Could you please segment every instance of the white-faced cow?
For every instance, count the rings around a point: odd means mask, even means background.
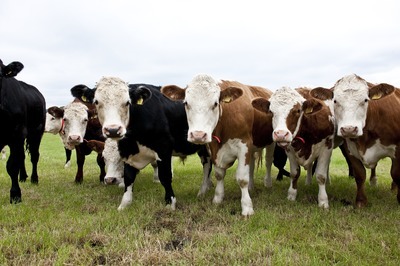
[[[352,165],[357,186],[356,207],[364,207],[367,203],[367,198],[365,194],[365,187],[366,171],[364,167],[371,168],[375,167],[380,159],[389,156],[392,160],[391,174],[394,184],[398,187],[400,186],[400,149],[398,149],[400,142],[400,90],[388,84],[383,83],[375,85],[368,82],[355,74],[344,77],[337,81],[332,89],[316,89],[311,92],[313,96],[323,100],[332,99],[334,103],[334,109],[338,131],[337,129],[337,134],[345,139],[351,155],[350,158]],[[398,188],[397,198],[400,204],[400,190]]]
[[[77,98],[63,108],[54,107],[53,111],[62,114],[64,123],[60,134],[65,148],[71,150],[76,149],[77,165],[77,171],[75,179],[75,183],[83,183],[83,168],[86,156],[90,154],[92,150],[87,144],[87,140],[95,140],[106,141],[101,132],[101,126],[99,122],[95,108],[92,104],[82,102],[81,100]],[[101,154],[97,154],[97,163],[100,169],[100,174],[99,176],[100,182],[104,182],[105,170],[105,165],[104,160]],[[78,85],[74,87],[79,87],[84,85]]]
[[[201,74],[194,77],[190,84],[184,89],[174,85],[162,87],[162,92],[172,99],[184,101],[189,126],[187,140],[193,143],[202,145],[206,143],[211,155],[217,181],[213,202],[217,204],[221,203],[224,197],[224,177],[227,169],[232,166],[237,159],[236,179],[241,189],[241,199],[242,215],[246,216],[254,214],[252,201],[249,192],[250,175],[254,152],[259,149],[268,145],[267,156],[267,172],[266,185],[269,185],[271,178],[270,173],[273,156],[273,146],[272,137],[268,140],[265,136],[272,136],[272,131],[271,118],[268,122],[268,115],[253,108],[250,101],[256,97],[268,97],[273,93],[268,90],[260,87],[244,85],[235,81],[218,81],[208,75]]]
[[[286,87],[284,87],[274,92],[269,100],[263,98],[253,99],[253,106],[257,109],[266,113],[272,112],[273,139],[279,146],[284,147],[288,156],[290,163],[290,171],[292,180],[288,193],[288,200],[295,200],[297,195],[297,183],[300,173],[300,165],[306,169],[309,175],[314,162],[318,159],[315,173],[319,187],[318,202],[319,207],[329,208],[328,197],[325,188],[325,184],[327,180],[330,160],[333,148],[333,144],[335,133],[335,129],[333,109],[332,103],[324,103],[323,101],[315,99],[309,95],[310,90],[306,89],[300,89],[296,90]]]
[[[128,84],[119,78],[113,77],[103,77],[97,84],[95,89],[86,88],[72,91],[74,97],[84,97],[92,100],[96,106],[99,119],[102,125],[103,134],[108,138],[118,139],[118,149],[121,156],[125,160],[124,172],[125,192],[118,210],[123,210],[132,200],[132,191],[133,183],[139,170],[155,160],[157,161],[159,179],[165,190],[165,202],[175,210],[176,199],[172,187],[171,155],[175,154],[188,155],[198,152],[202,158],[204,176],[203,180],[209,180],[211,165],[209,157],[204,147],[187,142],[187,125],[185,109],[182,102],[175,102],[162,95],[159,87],[142,84]]]
[[[52,106],[47,109],[46,116],[45,132],[50,133],[54,135],[59,134],[61,138],[62,134],[63,136],[64,123],[63,116],[63,112],[58,111],[64,107],[62,107]],[[72,151],[69,149],[65,148],[66,160],[64,167],[65,168],[69,168],[71,163],[71,161],[70,163]]]
[[[13,62],[6,66],[0,59],[0,121],[2,128],[0,131],[0,149],[3,149],[5,145],[9,145],[10,153],[6,168],[12,182],[10,193],[10,202],[21,202],[21,190],[18,183],[18,175],[20,172],[20,180],[25,181],[27,176],[24,164],[25,154],[24,145],[25,141],[30,154],[32,166],[31,183],[38,183],[37,165],[39,158],[39,148],[43,134],[45,125],[45,112],[46,114],[45,99],[38,89],[31,85],[25,83],[14,78],[24,67],[20,62]]]

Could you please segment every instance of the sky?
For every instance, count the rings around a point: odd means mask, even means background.
[[[130,83],[146,83],[160,86],[173,84],[184,87],[198,74],[208,74],[217,79],[235,80],[245,84],[265,87],[273,91],[283,86],[295,87],[306,86],[315,87],[320,86],[330,88],[341,77],[354,73],[373,83],[385,82],[400,88],[400,0],[282,0],[276,1],[264,0],[200,0],[148,0],[144,1],[120,0],[2,0],[0,11],[0,58],[5,65],[13,61],[20,61],[25,67],[16,78],[36,86],[45,97],[47,107],[65,105],[73,100],[69,90],[75,85],[84,84],[93,88],[102,76],[116,76]]]

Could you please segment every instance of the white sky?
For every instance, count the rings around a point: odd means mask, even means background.
[[[13,61],[21,61],[25,67],[17,78],[35,86],[44,94],[48,107],[54,105],[65,105],[72,100],[70,88],[78,84],[85,84],[92,88],[102,76],[117,76],[130,83],[147,83],[155,85],[175,84],[184,87],[196,74],[207,73],[217,78],[236,80],[245,84],[258,85],[274,90],[283,86],[319,86],[330,87],[343,76],[354,73],[374,83],[385,82],[400,88],[400,1],[396,0],[294,0],[264,1],[248,0],[244,1],[230,0],[148,0],[144,1],[124,0],[2,0],[0,7],[0,57],[5,65]]]

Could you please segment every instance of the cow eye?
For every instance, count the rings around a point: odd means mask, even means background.
[[[96,99],[94,102],[95,105],[98,105],[98,101]]]
[[[215,102],[212,108],[213,109],[214,109],[218,106],[218,102]]]
[[[338,103],[336,102],[338,101],[334,100],[334,104]]]
[[[190,109],[190,107],[186,101],[183,102],[183,103],[186,109]]]
[[[367,99],[365,99],[364,102],[366,103],[370,100]]]
[[[129,106],[130,105],[130,101],[127,101],[125,105],[125,106]]]

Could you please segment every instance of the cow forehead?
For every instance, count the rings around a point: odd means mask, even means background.
[[[127,83],[121,79],[116,77],[104,77],[97,82],[96,87],[95,95],[95,99],[110,102],[125,101],[129,99],[129,88]]]
[[[287,114],[295,105],[299,103],[302,104],[305,100],[297,91],[288,87],[282,87],[274,92],[271,97],[270,100],[270,110],[275,114],[283,113]]]
[[[88,107],[85,105],[81,103],[75,102],[69,104],[64,107],[64,117],[73,117],[71,118],[80,117],[86,117],[88,116],[87,109],[88,111]]]
[[[353,101],[363,100],[368,97],[368,93],[369,89],[367,82],[363,79],[355,75],[348,75],[336,82],[336,83],[333,89],[334,91],[334,98],[348,101],[355,100]]]
[[[111,139],[107,138],[105,142],[103,153],[102,153],[104,158],[110,161],[111,161],[115,162],[121,160],[118,149],[118,144],[116,140]]]
[[[214,101],[219,99],[220,93],[220,88],[217,81],[209,75],[201,74],[203,75],[198,75],[194,77],[190,84],[186,87],[186,100],[195,100],[197,103],[200,99],[203,101]]]

